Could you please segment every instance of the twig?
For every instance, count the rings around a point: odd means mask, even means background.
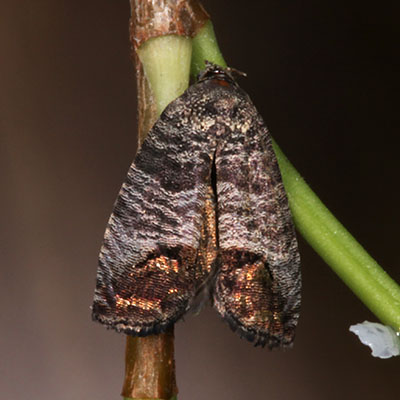
[[[183,93],[189,83],[192,48],[191,39],[205,23],[208,19],[208,15],[197,1],[171,0],[131,0],[131,8],[132,14],[130,26],[130,36],[137,73],[138,103],[139,147],[143,141],[147,133],[166,105]],[[168,332],[143,338],[127,337],[126,350],[126,363],[125,378],[122,394],[126,399],[169,399],[177,395],[175,372],[173,327]]]

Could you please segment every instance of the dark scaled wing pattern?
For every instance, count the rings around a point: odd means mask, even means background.
[[[214,307],[233,329],[256,345],[275,347],[289,346],[293,340],[300,309],[300,262],[294,229],[278,166],[267,128],[248,97],[230,77],[219,71],[191,87],[179,98],[170,104],[153,127],[129,170],[127,178],[121,189],[107,227],[100,257],[93,311],[93,318],[115,329],[133,335],[144,335],[161,332],[181,317],[190,307],[203,286],[209,286]]]
[[[263,121],[245,93],[238,88],[234,95],[237,105],[231,108],[230,129],[226,139],[216,153],[216,174],[219,245],[220,259],[221,264],[216,274],[214,294],[214,305],[223,318],[228,321],[232,328],[257,345],[266,345],[270,347],[287,346],[292,343],[299,314],[301,281],[300,276],[300,262],[296,237],[277,161],[271,145],[271,138]]]
[[[93,313],[95,319],[119,331],[134,335],[145,335],[163,331],[186,312],[198,289],[210,274],[215,250],[215,240],[211,234],[201,239],[206,212],[206,207],[212,200],[209,193],[212,156],[209,144],[201,131],[197,130],[191,122],[191,112],[184,95],[168,107],[148,135],[128,173],[127,178],[121,189],[108,224],[100,254]]]

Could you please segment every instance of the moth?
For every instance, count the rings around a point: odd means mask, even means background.
[[[94,319],[118,331],[129,335],[144,336],[162,332],[177,321],[191,308],[202,293],[210,298],[214,307],[231,328],[253,343],[271,348],[288,346],[292,344],[299,315],[301,282],[299,252],[293,224],[277,161],[271,143],[271,137],[262,119],[249,97],[237,84],[230,69],[225,69],[209,63],[198,79],[185,93],[168,105],[147,136],[130,168],[118,196],[105,232],[104,241],[100,252],[97,282],[92,310]]]

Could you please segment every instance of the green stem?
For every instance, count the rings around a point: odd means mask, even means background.
[[[277,156],[294,221],[298,230],[314,249],[373,313],[384,323],[398,329],[400,328],[400,287],[377,263],[332,214],[305,182],[282,152],[275,142],[274,149]]]
[[[284,184],[295,223],[298,230],[314,249],[373,313],[384,323],[391,326],[396,330],[400,330],[400,287],[377,263],[329,211],[301,177],[282,152],[275,142],[274,147],[280,167]],[[191,73],[195,77],[204,67],[204,60],[208,60],[224,67],[226,64],[220,53],[211,23],[207,23],[193,40],[193,48]]]
[[[190,39],[182,36],[172,35],[166,35],[152,38],[145,42],[137,51],[154,96],[158,115],[160,115],[166,106],[185,91],[189,83],[189,74],[191,62],[192,48],[192,43]]]
[[[210,20],[206,22],[204,26],[192,40],[192,51],[191,74],[195,78],[205,67],[205,60],[206,60],[223,67],[228,67],[221,53],[217,43],[212,23]]]

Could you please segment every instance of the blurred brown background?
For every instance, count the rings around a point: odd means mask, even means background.
[[[2,219],[0,229],[1,284],[0,399],[118,399],[123,379],[125,338],[92,322],[89,309],[94,289],[98,250],[112,205],[135,152],[136,112],[134,75],[128,38],[129,1],[100,1],[3,0],[0,18],[0,166]],[[281,147],[332,211],[399,283],[400,281],[398,241],[399,209],[398,175],[399,77],[397,59],[399,39],[399,2],[250,1],[202,1],[212,15],[221,47],[229,64],[249,74],[242,82]],[[348,330],[350,324],[374,318],[304,241],[300,240],[304,277],[302,314],[294,349],[284,352],[255,348],[232,333],[210,308],[176,326],[176,360],[180,399],[333,399],[383,399],[398,394],[399,359],[375,360]]]

